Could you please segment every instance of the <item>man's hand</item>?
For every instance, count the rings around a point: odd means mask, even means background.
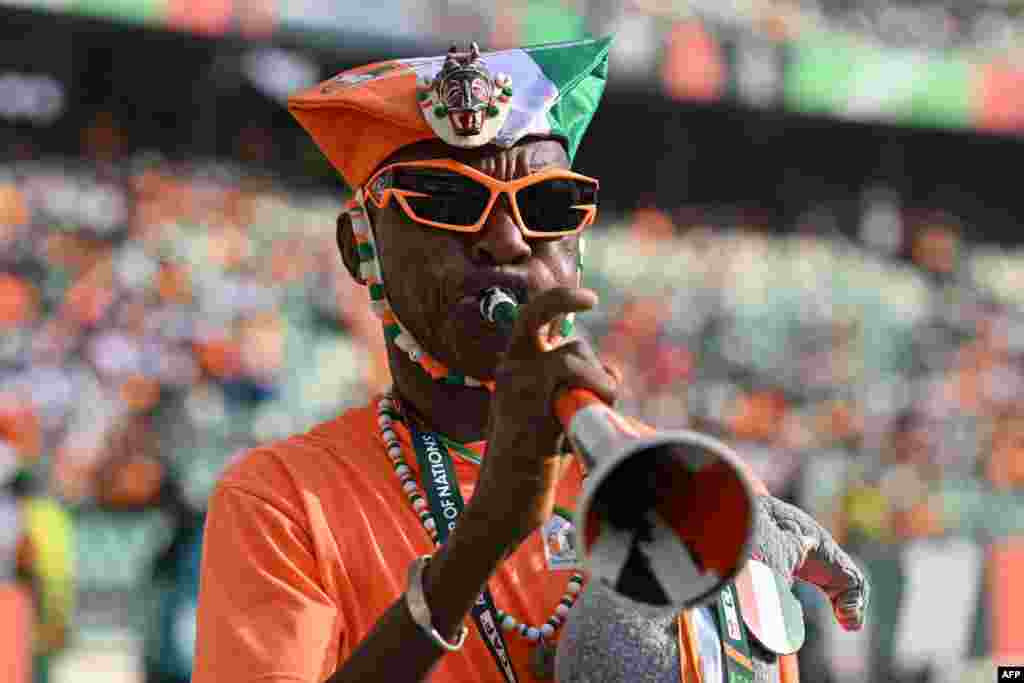
[[[520,309],[507,351],[502,358],[495,372],[496,387],[491,406],[488,434],[489,444],[474,502],[479,512],[502,522],[502,528],[511,544],[517,543],[550,516],[556,484],[562,471],[556,450],[562,427],[554,416],[553,403],[557,392],[566,388],[586,388],[611,405],[615,401],[618,382],[602,365],[591,348],[581,339],[568,340],[555,346],[546,343],[548,326],[565,314],[590,310],[597,302],[597,295],[590,290],[561,287],[545,291]]]

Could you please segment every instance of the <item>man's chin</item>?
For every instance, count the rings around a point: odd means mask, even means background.
[[[508,348],[509,337],[488,324],[482,322],[476,314],[450,317],[450,324],[444,327],[447,354],[438,357],[451,371],[483,381],[493,381],[501,357]]]

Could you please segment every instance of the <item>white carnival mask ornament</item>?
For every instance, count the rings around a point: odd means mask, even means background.
[[[425,119],[437,135],[448,144],[462,148],[480,147],[493,141],[503,126],[509,113],[512,95],[511,78],[505,74],[492,75],[481,57],[477,44],[473,42],[468,53],[460,53],[454,44],[450,49],[441,70],[433,80],[426,77],[419,79],[417,96]]]

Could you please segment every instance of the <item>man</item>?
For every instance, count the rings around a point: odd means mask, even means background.
[[[45,492],[44,482],[27,469],[21,469],[5,487],[16,503],[15,524],[13,531],[19,534],[17,551],[17,579],[31,598],[34,608],[32,680],[43,683],[49,680],[52,662],[66,647],[71,618],[74,610],[74,589],[73,534],[72,521],[68,512],[57,500]],[[15,605],[10,590],[5,595],[7,607]],[[10,623],[16,624],[18,619],[10,614]],[[6,445],[0,440],[0,451],[6,450]],[[19,680],[16,675],[10,680]]]
[[[278,444],[256,449],[226,473],[209,503],[201,581],[194,683],[326,681],[540,681],[554,676],[554,643],[585,580],[575,567],[550,564],[540,528],[558,514],[570,516],[584,474],[576,460],[561,455],[561,428],[550,407],[556,390],[568,386],[586,388],[611,404],[619,381],[573,333],[572,316],[597,305],[595,293],[580,288],[582,233],[595,217],[598,182],[567,170],[605,86],[609,38],[484,54],[454,50],[442,58],[388,62],[349,71],[291,99],[290,108],[357,194],[338,222],[338,242],[349,273],[366,286],[384,326],[394,387],[392,395]],[[506,334],[480,318],[478,295],[490,286],[502,286],[523,301],[514,330]]]

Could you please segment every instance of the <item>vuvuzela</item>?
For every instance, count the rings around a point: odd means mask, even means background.
[[[751,485],[731,448],[713,438],[691,431],[657,431],[620,415],[590,391],[576,388],[560,391],[553,408],[587,474],[575,513],[583,557],[593,577],[607,584],[618,596],[653,611],[676,611],[694,606],[717,594],[743,567],[749,555],[754,525],[754,500]],[[492,287],[481,294],[481,315],[490,322],[510,329],[517,315],[518,304],[512,293]]]

